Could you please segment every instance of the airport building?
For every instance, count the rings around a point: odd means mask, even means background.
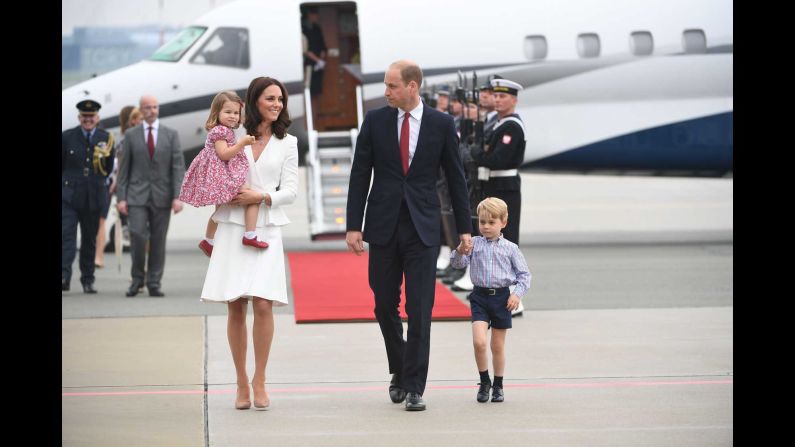
[[[132,27],[76,27],[72,35],[62,37],[62,88],[66,88],[72,85],[142,60],[150,56],[164,43],[176,35],[180,28],[172,27],[163,27],[156,25],[151,25]]]

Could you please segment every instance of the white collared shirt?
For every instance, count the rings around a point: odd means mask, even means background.
[[[420,99],[418,106],[409,112],[410,116],[409,127],[409,167],[414,157],[414,155],[418,139],[423,111],[423,103]],[[400,145],[400,139],[401,129],[406,111],[398,107],[397,131],[399,143]]]
[[[154,122],[152,124],[152,131],[155,147],[157,142],[159,125],[159,118]],[[146,142],[148,137],[148,133],[150,124],[143,120],[142,124],[144,135],[144,142]]]

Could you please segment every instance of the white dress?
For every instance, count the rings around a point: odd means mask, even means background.
[[[297,139],[289,134],[280,141],[273,135],[258,160],[254,161],[250,145],[245,147],[244,152],[250,165],[246,182],[249,187],[259,192],[271,194],[272,207],[261,204],[256,228],[257,238],[270,244],[266,250],[242,245],[242,239],[245,229],[244,206],[221,205],[211,218],[218,223],[212,255],[208,267],[201,296],[201,301],[228,302],[241,298],[257,297],[271,300],[275,306],[286,305],[288,301],[283,247],[280,226],[288,224],[289,220],[281,207],[294,201],[297,191]]]

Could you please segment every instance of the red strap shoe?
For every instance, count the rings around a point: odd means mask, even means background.
[[[264,249],[268,248],[269,244],[266,242],[258,240],[256,237],[252,239],[249,239],[244,236],[242,239],[242,244],[244,245],[251,246],[257,248]]]
[[[210,243],[203,239],[198,245],[198,246],[201,250],[207,257],[211,257],[213,247]]]

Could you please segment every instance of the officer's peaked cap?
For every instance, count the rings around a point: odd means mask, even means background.
[[[502,92],[510,94],[516,96],[520,90],[524,89],[520,84],[506,79],[493,79],[490,81],[492,89],[495,93]]]
[[[78,110],[79,110],[81,114],[95,114],[100,110],[101,106],[98,102],[90,99],[79,101],[76,106]]]

